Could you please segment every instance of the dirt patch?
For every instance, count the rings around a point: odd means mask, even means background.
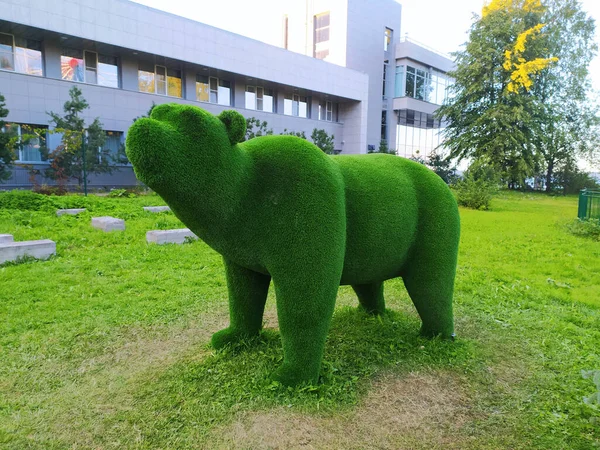
[[[73,436],[77,436],[77,442],[71,448],[104,448],[98,445],[98,440],[104,433],[103,424],[111,423],[110,418],[120,413],[135,409],[134,393],[141,383],[160,375],[165,370],[183,357],[190,361],[205,358],[212,351],[201,343],[209,342],[211,334],[227,325],[229,319],[225,316],[206,316],[202,322],[183,323],[171,328],[161,327],[154,329],[127,329],[124,344],[101,355],[84,361],[76,371],[78,376],[70,383],[50,395],[52,403],[61,407],[52,409],[52,420],[45,421],[52,425],[46,431],[54,437],[71,443]],[[129,426],[121,432],[131,442],[136,442],[139,432]]]
[[[283,408],[266,413],[258,412],[245,414],[229,426],[214,431],[215,446],[239,449],[344,449],[457,448],[470,447],[468,434],[461,431],[475,418],[467,393],[458,377],[447,373],[426,374],[412,373],[405,376],[386,376],[375,382],[371,391],[361,404],[352,411],[333,417],[317,417],[291,412]]]

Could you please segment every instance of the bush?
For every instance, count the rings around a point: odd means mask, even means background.
[[[0,208],[35,211],[52,210],[56,206],[51,198],[45,195],[39,194],[26,190],[14,190],[3,193],[0,193]]]
[[[567,228],[570,233],[576,236],[588,238],[600,241],[600,220],[594,219],[589,219],[585,220],[579,219],[575,219],[575,220],[567,224]]]
[[[132,190],[128,189],[113,189],[109,192],[108,197],[111,198],[134,198],[138,195]]]
[[[475,179],[472,175],[468,174],[464,179],[455,183],[454,187],[457,197],[458,205],[477,210],[488,210],[492,199],[497,190],[496,183],[483,179]]]

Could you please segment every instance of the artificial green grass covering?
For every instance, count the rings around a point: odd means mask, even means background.
[[[225,111],[217,117],[197,107],[164,103],[154,108],[150,118],[140,119],[130,128],[127,139],[127,153],[139,179],[157,192],[170,206],[176,216],[224,258],[229,295],[230,326],[212,336],[212,342],[216,349],[257,334],[261,331],[264,307],[271,278],[275,287],[278,317],[285,360],[273,377],[286,385],[317,381],[325,342],[339,285],[352,285],[362,308],[374,314],[384,311],[383,281],[401,276],[422,320],[422,333],[429,336],[453,337],[452,299],[459,237],[459,217],[455,200],[445,183],[430,170],[412,161],[387,155],[328,156],[306,140],[291,136],[264,136],[240,143],[245,133],[245,119],[235,111]]]

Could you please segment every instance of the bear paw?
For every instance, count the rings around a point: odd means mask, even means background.
[[[248,339],[255,336],[258,336],[259,332],[252,333],[240,330],[233,329],[229,327],[214,333],[211,339],[211,345],[216,349],[220,349],[225,347],[231,344],[236,344],[243,340]]]
[[[293,367],[285,363],[272,374],[271,378],[285,386],[297,386],[303,384],[317,384],[319,376],[319,370],[309,370],[305,367]]]

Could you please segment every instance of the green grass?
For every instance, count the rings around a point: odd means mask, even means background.
[[[116,448],[247,448],[296,447],[310,434],[314,448],[365,448],[562,448],[585,449],[600,448],[600,408],[582,401],[597,390],[591,379],[583,379],[581,370],[600,370],[600,241],[571,235],[568,226],[576,215],[577,199],[506,193],[494,199],[490,212],[461,209],[462,232],[455,300],[457,341],[453,343],[418,338],[419,320],[400,280],[386,283],[387,314],[377,319],[356,311],[357,302],[349,288],[341,287],[324,358],[320,385],[289,390],[269,381],[269,375],[282,358],[273,297],[267,303],[266,330],[260,338],[216,354],[208,345],[211,334],[227,324],[226,287],[220,257],[201,242],[165,246],[147,245],[144,236],[147,230],[183,227],[171,213],[145,213],[141,206],[162,204],[156,195],[133,198],[67,198],[55,200],[67,206],[88,206],[88,212],[75,217],[56,217],[52,208],[38,211],[0,209],[0,233],[14,234],[16,240],[49,238],[57,241],[57,255],[47,262],[28,261],[0,266],[0,449]],[[126,232],[104,233],[90,227],[91,216],[110,215],[127,219]],[[285,436],[264,425],[267,420],[275,423]],[[400,425],[412,417],[425,423]],[[376,417],[377,406],[385,410],[383,418]],[[424,386],[437,386],[429,397]]]

